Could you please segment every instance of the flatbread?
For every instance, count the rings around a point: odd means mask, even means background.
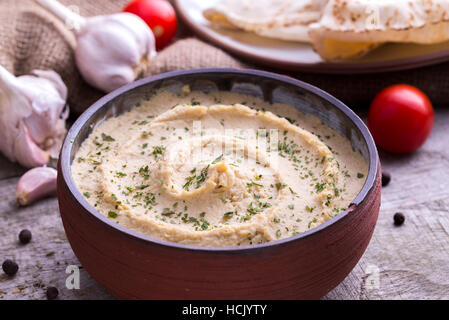
[[[213,23],[228,28],[237,28],[271,38],[293,41],[309,42],[308,29],[308,25],[319,20],[321,16],[321,12],[327,0],[223,0],[218,2],[215,6],[205,11],[204,16]]]
[[[314,48],[324,59],[329,60],[347,59],[361,56],[382,44],[387,42],[433,44],[449,40],[449,0],[443,0],[342,0],[329,0],[322,13],[320,21],[310,25],[309,35]]]
[[[293,41],[310,42],[317,53],[325,60],[340,60],[360,57],[387,42],[433,44],[449,40],[449,0],[271,0],[221,0],[214,7],[204,12],[205,17],[213,23],[230,28],[236,28],[273,38]]]

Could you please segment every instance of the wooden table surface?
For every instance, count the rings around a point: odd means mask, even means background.
[[[436,108],[436,123],[431,137],[419,151],[407,156],[398,156],[380,153],[383,168],[391,173],[392,177],[391,183],[383,189],[381,209],[378,222],[371,242],[363,257],[354,269],[340,285],[328,294],[324,299],[449,299],[449,129],[449,108]],[[110,295],[93,280],[84,269],[80,269],[80,290],[70,290],[66,288],[66,269],[68,265],[80,266],[66,238],[59,214],[57,200],[54,198],[43,200],[30,207],[20,208],[15,203],[15,188],[18,178],[25,170],[0,156],[0,260],[13,259],[19,264],[19,271],[12,279],[0,272],[0,299],[45,299],[45,287],[56,286],[60,292],[59,299],[113,299]],[[33,239],[27,246],[18,243],[18,234],[24,227],[32,231]],[[397,228],[393,224],[393,214],[399,211],[406,215],[405,224]]]

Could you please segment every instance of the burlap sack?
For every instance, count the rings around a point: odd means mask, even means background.
[[[77,71],[73,55],[73,49],[75,45],[75,38],[63,23],[43,9],[32,0],[0,0],[0,64],[17,75],[28,74],[34,69],[53,69],[61,75],[69,90],[69,102],[73,114],[79,114],[104,94],[86,84]],[[379,90],[388,85],[396,83],[408,83],[419,87],[429,95],[434,104],[449,104],[449,81],[447,75],[449,71],[449,62],[434,66],[407,71],[372,75],[327,75],[300,73],[292,74],[299,79],[318,86],[334,95],[352,107],[369,102]],[[176,42],[161,52],[152,62],[145,75],[151,75],[174,70],[208,67],[249,67],[221,50],[196,39],[185,39]],[[59,0],[64,4],[74,6],[85,16],[113,13],[121,10],[129,0]],[[276,72],[285,73],[287,71],[270,70]]]
[[[61,75],[69,90],[68,102],[73,113],[79,114],[104,94],[85,83],[77,70],[74,59],[73,50],[76,42],[73,34],[66,28],[65,24],[57,19],[31,0],[1,0],[0,5],[0,64],[16,75],[28,74],[34,69],[52,69]],[[145,74],[149,75],[173,70],[204,67],[239,67],[243,65],[222,51],[211,46],[194,39],[180,40],[159,54]],[[64,4],[78,7],[82,15],[87,16],[117,12],[129,1],[125,0],[98,0],[94,1],[80,0],[60,0]]]

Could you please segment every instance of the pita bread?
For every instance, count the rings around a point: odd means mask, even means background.
[[[321,12],[327,0],[221,0],[213,7],[205,11],[204,16],[213,23],[224,27],[241,29],[267,37],[285,40],[307,42],[309,41],[308,32],[308,25],[319,20],[321,16]]]
[[[353,0],[329,0],[324,9],[320,21],[311,25],[309,35],[315,50],[326,60],[346,59],[361,56],[385,42],[407,42],[425,44],[433,44],[449,40],[449,0]]]

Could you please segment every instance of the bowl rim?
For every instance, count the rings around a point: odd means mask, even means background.
[[[99,99],[81,114],[71,127],[64,140],[60,155],[59,162],[62,179],[73,197],[83,209],[98,221],[115,230],[120,232],[129,237],[147,244],[162,246],[167,248],[200,252],[229,253],[238,253],[254,252],[261,249],[267,249],[288,244],[320,233],[330,226],[340,221],[349,215],[358,205],[364,201],[375,185],[379,162],[377,149],[373,139],[367,127],[357,114],[342,102],[325,91],[305,82],[287,76],[265,71],[249,69],[217,68],[201,68],[169,72],[141,79],[121,87]],[[327,101],[346,115],[360,131],[368,147],[369,159],[369,168],[365,182],[362,188],[346,210],[318,226],[297,235],[265,243],[239,246],[215,247],[183,244],[151,237],[120,225],[110,220],[90,205],[76,186],[71,173],[70,155],[74,141],[86,122],[100,109],[110,101],[124,93],[152,82],[176,78],[180,76],[202,74],[206,73],[217,74],[240,74],[254,76],[286,83],[308,91]],[[58,184],[58,189],[62,187]]]

